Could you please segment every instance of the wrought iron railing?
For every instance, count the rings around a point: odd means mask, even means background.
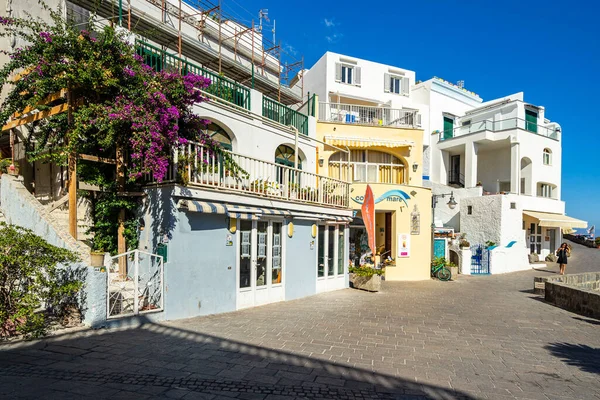
[[[555,140],[559,140],[559,131],[555,126],[547,127],[538,125],[533,122],[518,118],[508,118],[510,119],[498,120],[500,121],[487,120],[475,121],[455,128],[442,131],[439,132],[439,140],[441,141],[473,133],[488,131],[495,132],[512,129],[521,129],[531,133],[550,138]]]
[[[214,72],[201,67],[189,61],[142,41],[136,40],[136,53],[144,59],[144,62],[158,72],[167,69],[171,69],[179,71],[183,74],[192,73],[203,76],[211,80],[211,84],[205,91],[223,100],[245,109],[250,110],[251,101],[250,98],[250,89],[244,86],[239,83],[222,76]]]
[[[283,125],[295,127],[301,134],[308,135],[308,116],[283,104],[276,101],[266,96],[263,96],[262,112],[262,116],[277,122]]]
[[[243,172],[235,174],[232,167],[218,155],[210,153],[203,144],[191,142],[174,153],[172,165],[163,182],[173,182],[180,181],[191,186],[211,187],[217,189],[258,195],[271,198],[324,205],[345,208],[349,208],[349,183],[282,165],[227,151]],[[146,177],[147,183],[156,183],[151,177]]]
[[[418,111],[410,110],[347,104],[320,102],[318,117],[320,121],[350,124],[399,127],[415,128],[421,126],[421,116]]]

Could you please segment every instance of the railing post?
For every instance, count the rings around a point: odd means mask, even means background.
[[[134,277],[133,281],[134,285],[134,313],[136,316],[139,312],[139,278],[138,280],[139,274],[139,250],[135,250],[134,253]],[[124,257],[128,257],[126,254]]]

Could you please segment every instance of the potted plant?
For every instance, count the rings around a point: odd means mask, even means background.
[[[384,269],[377,269],[364,266],[366,267],[350,267],[349,269],[350,275],[349,275],[351,287],[372,292],[378,292],[381,287],[381,277],[384,273]]]
[[[450,269],[452,280],[456,279],[455,278],[459,273],[459,269],[457,265],[455,263],[451,262],[447,262],[446,264],[446,268]]]
[[[466,239],[466,233],[462,233],[459,238],[459,246],[461,249],[464,248],[470,248],[470,244]]]
[[[90,253],[90,265],[93,267],[104,267],[105,252],[102,250],[92,250]]]

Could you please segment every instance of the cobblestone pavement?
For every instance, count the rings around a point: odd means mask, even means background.
[[[455,282],[386,282],[383,292],[373,294],[349,289],[238,312],[126,329],[71,332],[44,340],[0,345],[0,398],[71,399],[136,399],[159,398],[208,399],[281,399],[304,398],[353,399],[593,399],[600,400],[600,321],[586,318],[546,304],[531,293],[533,277],[558,272],[557,265],[551,265],[542,271],[529,271],[497,276],[461,277]],[[600,270],[600,251],[575,245],[567,272]]]

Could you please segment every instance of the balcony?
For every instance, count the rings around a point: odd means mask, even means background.
[[[211,85],[205,91],[221,99],[250,111],[250,89],[234,81],[199,66],[191,62],[144,42],[136,40],[135,47],[137,54],[143,58],[145,64],[149,65],[157,72],[164,70],[172,70],[179,71],[183,74],[191,73],[200,75],[211,80]]]
[[[257,159],[232,152],[228,152],[244,172],[234,177],[229,167],[222,157],[210,153],[203,144],[191,142],[174,153],[172,165],[163,183],[182,183],[191,187],[200,187],[226,191],[234,193],[253,195],[271,199],[282,200],[341,208],[349,208],[349,183],[339,180],[303,171],[299,169]],[[147,183],[158,183],[150,176],[146,176]]]
[[[465,135],[486,131],[497,132],[515,129],[519,129],[541,136],[547,137],[554,140],[559,140],[559,136],[560,130],[555,127],[546,127],[538,125],[534,122],[528,121],[518,118],[511,118],[499,121],[487,120],[477,121],[458,127],[438,132],[439,134],[439,141],[442,141]]]
[[[308,135],[308,116],[287,106],[265,96],[263,96],[262,111],[262,116],[286,126],[293,126],[300,134]]]
[[[394,109],[382,107],[367,106],[347,104],[320,102],[318,115],[319,121],[371,126],[379,126],[401,128],[417,128],[421,126],[421,116],[416,110]]]

